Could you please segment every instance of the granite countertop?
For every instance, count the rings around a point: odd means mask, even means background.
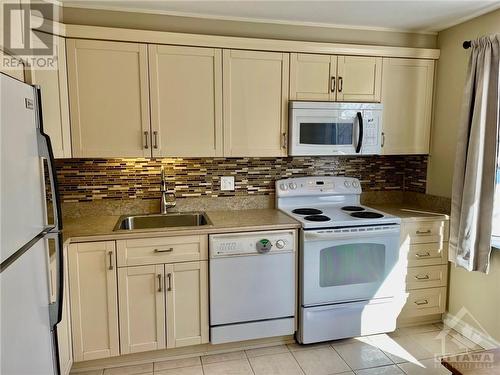
[[[265,230],[290,229],[300,228],[300,223],[290,217],[275,209],[250,209],[246,210],[205,211],[213,225],[209,225],[198,227],[183,227],[126,231],[112,231],[120,216],[115,215],[101,216],[90,216],[72,219],[65,219],[63,225],[63,237],[65,244],[71,242],[98,241],[131,238],[158,237],[168,235],[189,235],[223,233]]]
[[[369,204],[368,206],[389,214],[400,217],[404,221],[423,221],[433,219],[449,220],[449,215],[445,213],[436,212],[426,207],[419,206],[406,203],[396,203],[394,204]]]

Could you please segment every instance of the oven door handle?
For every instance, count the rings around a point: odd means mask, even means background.
[[[361,112],[357,112],[357,116],[359,128],[358,137],[358,143],[356,147],[356,153],[360,153],[361,151],[363,140],[363,132],[364,128],[363,121],[362,113]]]
[[[399,236],[400,229],[400,225],[395,225],[390,228],[384,229],[365,231],[332,232],[314,231],[304,231],[304,240],[336,240],[353,237],[357,239],[359,238],[374,237],[386,236],[388,234],[393,234]]]

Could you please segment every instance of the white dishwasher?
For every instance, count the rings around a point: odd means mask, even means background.
[[[210,258],[209,262],[210,272],[210,342],[215,344],[276,336],[290,335],[295,332],[296,290],[296,253],[295,232],[291,230],[251,232],[215,235],[210,236],[209,246]]]

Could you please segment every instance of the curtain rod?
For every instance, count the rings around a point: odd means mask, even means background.
[[[470,40],[468,41],[464,41],[463,44],[463,48],[465,49],[469,49],[471,46],[471,42]]]

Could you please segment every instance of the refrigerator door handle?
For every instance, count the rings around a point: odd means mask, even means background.
[[[55,161],[50,138],[44,131],[43,124],[41,94],[41,90],[39,86],[35,86],[35,98],[37,110],[36,119],[39,130],[38,142],[39,154],[41,158],[47,160],[48,172],[51,189],[51,196],[53,209],[54,227],[58,230],[62,230],[62,225],[61,216],[62,218],[57,179],[55,173]]]
[[[55,241],[55,250],[56,268],[57,270],[55,292],[56,294],[55,302],[49,303],[49,315],[51,328],[55,331],[57,324],[61,321],[62,317],[63,298],[64,292],[64,275],[62,243],[62,235],[58,232],[48,232],[45,237],[48,240],[52,240],[51,239]]]

